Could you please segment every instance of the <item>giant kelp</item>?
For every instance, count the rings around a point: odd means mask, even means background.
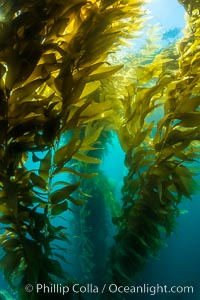
[[[0,239],[4,253],[1,258],[0,265],[4,270],[4,276],[11,286],[19,289],[19,299],[40,297],[34,293],[25,295],[24,288],[25,283],[33,284],[53,282],[55,276],[67,281],[59,263],[55,258],[57,254],[53,251],[52,244],[55,240],[67,241],[66,227],[52,225],[52,218],[56,217],[68,210],[68,201],[78,206],[84,203],[81,195],[78,199],[73,195],[80,185],[80,178],[93,176],[93,174],[83,174],[77,171],[70,163],[71,159],[91,164],[97,164],[101,161],[96,157],[87,154],[94,149],[93,145],[100,135],[106,121],[113,112],[113,102],[99,96],[99,90],[101,83],[101,79],[111,75],[123,66],[111,66],[105,61],[110,51],[115,51],[120,44],[120,38],[127,38],[130,32],[139,28],[141,23],[137,20],[143,15],[140,1],[102,1],[29,1],[1,1],[0,48],[1,92],[0,105],[1,109],[0,114],[0,221],[3,225]],[[54,189],[56,176],[66,173],[72,174],[77,178],[72,182],[64,181],[55,183],[62,186],[58,189]],[[63,145],[59,142],[65,131],[69,133],[67,143]],[[28,169],[26,164],[29,159],[33,162],[37,169]],[[61,259],[65,258],[57,253]],[[42,157],[39,152],[44,152]]]
[[[129,171],[124,180],[122,213],[113,214],[113,221],[119,229],[110,260],[110,280],[122,283],[131,280],[144,264],[149,257],[157,252],[163,242],[163,235],[168,235],[173,231],[176,217],[179,213],[178,205],[185,197],[190,198],[194,190],[193,171],[189,164],[198,159],[199,134],[199,85],[198,81],[199,65],[199,1],[180,1],[188,13],[188,27],[183,38],[178,45],[178,50],[172,45],[161,51],[158,46],[148,43],[142,58],[139,56],[129,57],[123,72],[121,63],[112,65],[112,53],[117,51],[125,38],[128,38],[142,27],[144,11],[141,6],[143,1],[134,0],[54,1],[18,1],[14,3],[10,0],[1,2],[0,37],[0,209],[1,234],[0,239],[3,252],[0,262],[5,277],[11,286],[19,289],[19,299],[38,299],[39,295],[24,293],[24,284],[50,283],[59,278],[64,282],[68,282],[72,279],[64,273],[57,258],[65,260],[65,255],[55,241],[68,242],[68,236],[65,226],[56,226],[53,220],[71,209],[73,205],[79,206],[90,200],[95,201],[95,185],[98,185],[99,197],[112,211],[114,198],[108,196],[106,182],[99,171],[99,177],[94,177],[99,169],[94,167],[101,162],[101,154],[107,139],[102,140],[110,129],[115,131],[126,154],[125,163]],[[33,166],[31,170],[27,165],[30,160]],[[91,178],[92,187],[86,182]],[[157,123],[152,119],[159,118]],[[111,77],[118,71],[117,76]]]
[[[198,36],[199,30],[199,3],[195,2],[195,6],[188,4],[190,8],[185,36],[178,44],[178,51],[172,46],[165,49],[155,57],[152,63],[136,68],[137,80],[128,86],[128,96],[123,102],[125,113],[124,122],[119,130],[119,136],[122,146],[126,152],[125,163],[129,170],[124,180],[123,195],[123,213],[118,219],[119,232],[116,236],[117,248],[113,248],[111,261],[113,278],[117,282],[129,282],[141,268],[149,257],[155,255],[164,241],[164,236],[169,236],[174,229],[176,218],[180,212],[178,205],[183,199],[188,198],[195,192],[196,184],[194,180],[195,172],[191,165],[199,160],[199,140],[200,136],[199,125],[199,108],[200,102],[198,77],[199,59],[199,40]],[[157,124],[148,116],[154,112],[154,119],[159,118]]]

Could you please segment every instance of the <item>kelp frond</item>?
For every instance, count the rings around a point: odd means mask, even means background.
[[[79,194],[79,187],[81,178],[94,176],[94,174],[85,174],[75,169],[70,162],[75,161],[91,164],[99,164],[100,160],[96,156],[88,155],[88,151],[96,150],[94,146],[104,128],[102,121],[106,122],[114,112],[112,102],[100,96],[101,80],[118,71],[123,65],[112,66],[106,62],[109,53],[118,50],[120,43],[120,38],[128,38],[133,29],[137,30],[143,22],[139,20],[143,13],[141,7],[142,2],[128,0],[124,1],[53,1],[34,1],[28,2],[23,0],[16,3],[12,1],[3,1],[1,5],[0,48],[0,160],[0,222],[5,225],[1,234],[1,245],[4,251],[0,262],[0,266],[4,271],[4,275],[10,285],[16,288],[15,283],[19,286],[19,296],[21,300],[30,298],[24,291],[25,284],[48,283],[53,281],[57,277],[67,281],[59,262],[54,259],[52,244],[55,240],[68,241],[64,226],[54,226],[51,219],[68,211],[69,202],[78,205],[84,204],[84,199],[75,197],[75,191]],[[76,179],[72,183],[65,180],[57,183],[60,189],[54,189],[57,176],[67,174],[73,174]],[[61,144],[62,137],[67,131],[68,137],[66,144]],[[31,169],[26,166],[30,160],[37,169]],[[35,299],[37,295],[32,292],[31,299]],[[43,157],[37,154],[42,151]]]
[[[199,143],[200,139],[199,122],[199,115],[200,100],[198,78],[199,59],[198,61],[199,38],[196,36],[199,29],[199,14],[191,13],[187,35],[178,43],[178,52],[170,47],[156,56],[152,63],[142,66],[142,72],[136,70],[137,81],[128,87],[128,97],[123,102],[125,108],[126,120],[119,132],[119,136],[122,146],[126,153],[125,163],[129,171],[124,180],[123,195],[123,214],[118,219],[119,232],[116,236],[117,247],[113,249],[111,258],[113,279],[117,282],[131,282],[132,278],[139,272],[149,257],[156,255],[163,242],[164,233],[168,237],[175,228],[175,221],[180,212],[178,206],[181,201],[195,193],[197,185],[194,180],[195,174],[189,164],[199,161]],[[161,104],[165,109],[159,108]],[[160,121],[155,124],[156,119]]]

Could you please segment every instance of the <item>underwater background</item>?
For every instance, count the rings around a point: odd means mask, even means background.
[[[0,299],[14,299],[23,300],[30,299],[32,300],[39,299],[117,299],[121,300],[130,299],[147,300],[152,298],[165,300],[172,299],[195,300],[200,299],[200,264],[199,251],[200,247],[199,234],[200,222],[199,213],[200,209],[199,196],[199,188],[195,188],[195,192],[193,192],[193,183],[191,183],[190,172],[198,185],[200,178],[198,174],[199,160],[198,154],[199,144],[192,144],[191,149],[185,151],[188,145],[184,146],[181,150],[184,155],[177,155],[179,160],[177,166],[183,162],[184,171],[182,170],[186,177],[186,182],[181,182],[180,186],[177,180],[171,177],[177,184],[176,189],[173,186],[171,194],[173,199],[177,191],[178,205],[172,206],[178,212],[171,216],[176,217],[165,231],[161,229],[159,238],[156,235],[156,243],[152,242],[152,250],[155,246],[155,251],[148,250],[147,252],[135,242],[132,244],[123,240],[123,236],[126,237],[127,232],[124,224],[132,224],[129,218],[125,221],[122,220],[121,208],[124,207],[124,212],[129,211],[130,207],[128,203],[130,202],[131,193],[139,194],[137,187],[140,183],[137,181],[141,174],[147,172],[148,165],[139,166],[135,176],[130,171],[132,165],[130,161],[131,154],[128,148],[131,145],[126,133],[116,130],[118,119],[121,120],[122,127],[134,118],[134,114],[123,113],[119,112],[123,105],[114,104],[113,97],[117,97],[123,104],[122,95],[118,95],[119,91],[113,89],[112,79],[120,81],[120,76],[121,65],[129,65],[127,82],[133,74],[129,71],[134,69],[136,63],[144,68],[152,63],[157,55],[159,56],[165,49],[178,49],[181,51],[178,47],[180,40],[184,38],[184,29],[187,22],[185,18],[186,11],[187,9],[189,14],[192,9],[192,1],[178,1],[154,0],[144,5],[144,9],[149,11],[150,18],[146,20],[133,38],[128,37],[127,28],[123,31],[122,39],[116,42],[115,37],[113,43],[120,44],[110,51],[108,61],[108,71],[103,70],[98,71],[99,65],[90,70],[90,64],[83,50],[80,56],[80,68],[75,69],[79,62],[76,56],[70,53],[71,49],[77,49],[80,47],[77,41],[70,37],[67,41],[70,45],[69,50],[64,53],[66,46],[61,38],[60,45],[64,44],[61,50],[57,50],[55,45],[51,44],[51,40],[55,33],[58,37],[62,36],[61,32],[66,34],[67,30],[63,30],[65,24],[61,18],[53,31],[46,29],[44,35],[47,35],[42,43],[49,42],[44,51],[47,56],[41,59],[41,61],[37,58],[33,68],[28,75],[24,74],[22,77],[22,83],[17,81],[17,79],[9,74],[10,65],[20,73],[20,67],[17,63],[13,63],[17,57],[12,53],[12,58],[6,62],[6,55],[10,55],[9,50],[1,55],[1,66],[2,80],[1,84],[6,86],[4,93],[6,99],[11,99],[10,112],[11,117],[10,126],[14,128],[7,132],[10,139],[7,139],[8,146],[14,142],[15,144],[20,143],[20,148],[16,147],[8,151],[6,147],[8,154],[13,155],[14,159],[5,158],[7,165],[3,162],[4,154],[0,153],[1,166],[2,170],[6,166],[8,170],[9,184],[18,182],[24,189],[19,192],[17,187],[13,184],[13,189],[19,197],[18,201],[19,205],[19,223],[15,223],[11,210],[16,208],[11,203],[11,209],[8,214],[4,206],[5,197],[4,190],[9,191],[10,187],[5,181],[3,175],[1,175],[0,195],[1,199],[0,207],[1,215],[1,236],[0,240],[2,245],[1,260],[0,265],[2,270],[0,280]],[[75,295],[76,294],[61,296],[54,293],[40,295],[33,293],[24,293],[24,287],[28,284],[34,285],[35,283],[49,284],[57,283],[70,286],[79,281],[82,285],[93,284],[101,287],[107,281],[118,285],[131,286],[143,285],[145,283],[151,285],[157,285],[194,286],[194,293],[190,294],[160,294],[156,295],[143,294],[139,295],[133,294],[108,294],[101,296],[87,293]],[[92,1],[88,3],[84,2],[84,7],[81,11],[82,22],[81,22],[75,12],[80,10],[83,3],[78,0],[74,2],[69,0],[69,12],[64,22],[69,22],[70,31],[72,26],[74,31],[81,32],[80,35],[85,31],[90,33],[91,28],[95,23],[90,27],[85,21],[90,17],[90,9],[94,13],[90,6],[96,5],[95,9],[99,8],[102,2],[102,10],[107,5],[106,12],[112,7],[116,7],[116,14],[112,16],[115,21],[120,13],[117,9],[117,5],[124,5],[125,12],[127,15],[126,5],[138,7],[145,1],[107,1],[111,4],[105,4],[104,1]],[[155,125],[143,126],[147,134],[143,137],[148,140],[143,144],[145,151],[150,151],[150,146],[148,147],[151,139],[157,138],[155,145],[155,149],[162,152],[163,148],[159,149],[160,145],[158,134],[155,128],[157,125],[161,128],[164,123],[167,129],[166,120],[160,125],[159,121],[163,118],[163,110],[171,110],[166,106],[164,109],[155,103],[155,112],[150,105],[149,110],[145,111],[143,117],[147,119],[149,124],[153,121]],[[29,26],[22,28],[24,23],[29,22],[30,17],[29,12],[32,8],[32,4],[27,9],[24,1],[23,5],[19,3],[14,14],[15,7],[8,6],[3,2],[1,6],[9,16],[14,15],[13,19],[16,23],[12,28],[18,27],[11,32],[17,35],[21,40],[25,39],[24,35],[32,34],[31,30]],[[136,249],[141,257],[135,256],[138,261],[138,270],[135,261],[133,265],[134,272],[130,271],[126,262],[122,261],[119,267],[117,262],[126,251],[132,257],[129,248],[133,248],[136,244]],[[43,113],[39,106],[35,105],[30,111],[25,105],[30,101],[28,93],[34,93],[36,89],[37,95],[34,94],[34,101],[44,101],[41,106],[46,106],[46,98],[50,101],[44,114],[47,121],[41,116]],[[147,74],[147,82],[141,80],[142,85],[138,89],[138,93],[144,88],[153,88],[157,86],[157,82],[152,75]],[[21,224],[20,239],[23,235],[24,242],[23,246],[28,249],[24,259],[21,251],[18,258],[18,251],[22,247],[18,245],[19,239],[17,236],[18,232],[14,230],[18,228],[16,224]],[[173,129],[175,131],[180,126],[190,129],[189,121],[178,115],[177,114],[175,119],[181,122],[175,121]],[[165,64],[178,59],[172,50],[167,51],[167,58],[161,58],[163,65],[163,73],[167,68]],[[195,124],[196,118],[191,131],[191,141],[194,136],[194,140],[199,142],[199,125]],[[162,198],[165,191],[165,182],[162,188],[158,179],[158,188],[153,187],[152,192],[158,193],[162,204]],[[41,262],[41,267],[27,267],[28,264],[38,258]],[[22,113],[22,118],[30,120],[29,124],[23,123],[17,113],[24,109],[24,116]],[[88,56],[89,58],[91,53],[91,64],[98,64],[100,60],[93,56],[94,54],[89,52]],[[173,143],[176,145],[183,140],[177,138],[177,144],[171,136],[172,140],[166,140],[167,147]],[[42,254],[28,257],[28,253],[35,252],[41,243],[40,250]],[[1,31],[6,30],[10,33],[9,29],[4,24],[4,16],[2,12],[1,19],[2,28]],[[31,87],[27,87],[27,90],[22,91],[26,86],[29,79],[35,81],[35,86]],[[50,27],[54,24],[53,10],[60,9],[52,5]],[[74,17],[75,23],[84,22],[82,23],[86,26],[78,30],[72,21]],[[88,86],[86,91],[85,85],[90,84],[90,80],[96,82],[96,80],[102,81],[101,86],[97,82],[95,86]],[[144,152],[143,157],[147,156],[147,162],[151,160],[154,154]],[[45,70],[39,68],[34,71],[37,66],[38,61],[42,64],[46,64]],[[135,92],[130,88],[125,98],[131,98]],[[195,90],[191,97],[196,97],[199,105],[199,91]],[[200,6],[199,1],[195,1],[194,9],[196,14]],[[143,143],[142,139],[138,138],[138,144],[134,145],[136,150]],[[95,95],[98,99],[92,108],[93,100],[91,100],[91,95]],[[74,58],[75,66],[72,71],[68,66]],[[29,179],[31,183],[31,193],[32,194],[28,195],[26,187],[30,187],[28,183]],[[151,240],[143,238],[143,245],[151,244]],[[65,71],[57,71],[56,68],[60,68],[62,64],[66,67]],[[0,141],[2,145],[6,134],[0,135]],[[45,261],[43,266],[43,254],[51,258]],[[27,47],[23,45],[18,51],[24,55],[23,50]],[[136,182],[130,187],[129,182],[130,177]],[[47,198],[50,198],[50,207],[46,208]],[[33,6],[36,12],[37,6],[39,2],[36,0]],[[94,39],[92,31],[91,37],[88,33],[88,40],[90,37],[90,43]],[[128,23],[131,23],[130,16],[124,16]],[[179,81],[173,73],[170,78],[174,78],[174,82]],[[52,59],[51,52],[55,49],[56,55]],[[194,157],[190,158],[189,155],[194,148]],[[181,188],[183,189],[183,198],[187,198],[182,203]],[[60,107],[60,99],[64,99],[62,109]],[[165,129],[160,129],[160,136],[165,133]],[[73,90],[70,95],[70,84],[74,85]],[[137,72],[139,78],[143,71],[143,69]],[[34,54],[27,58],[34,61]],[[32,128],[32,119],[37,121]],[[135,130],[132,124],[128,131]],[[152,228],[147,228],[151,233],[155,233]],[[48,237],[46,244],[41,241],[47,237]],[[120,31],[120,26],[117,24],[115,29]],[[27,100],[20,105],[20,99]],[[187,135],[182,138],[187,141],[189,140]],[[64,2],[60,0],[60,6],[64,6]],[[173,64],[169,66],[175,73]],[[69,68],[73,78],[67,73]],[[128,255],[128,265],[132,261]],[[71,99],[67,105],[64,100]],[[199,112],[196,104],[194,111]],[[159,71],[156,75],[162,79]],[[27,82],[23,83],[23,79],[27,77]],[[62,82],[62,78],[67,78],[66,82]],[[159,98],[163,96],[159,89]],[[26,186],[22,184],[23,180],[28,184]],[[25,239],[29,240],[30,244],[26,244]],[[142,14],[137,11],[139,19]],[[168,84],[168,78],[166,76],[166,87]],[[9,194],[7,199],[15,196]],[[37,40],[36,43],[33,53],[37,48]],[[65,54],[68,58],[61,59]],[[164,226],[161,219],[160,227]],[[76,87],[82,84],[80,90]],[[163,168],[162,172],[157,174],[162,177]],[[156,244],[160,237],[162,241]],[[120,90],[124,89],[123,82]],[[45,87],[46,82],[48,82],[48,88]],[[67,197],[68,203],[65,199],[64,193]],[[148,224],[144,223],[144,230]],[[9,231],[8,227],[15,229]],[[109,14],[104,15],[109,19]],[[13,45],[18,45],[15,40]],[[129,42],[123,42],[127,38]],[[109,75],[111,78],[111,84],[109,81]],[[169,82],[173,86],[173,80]],[[0,104],[3,108],[3,100]],[[4,123],[0,124],[4,129]],[[134,162],[134,168],[138,165]],[[101,91],[102,85],[105,90]],[[69,55],[73,57],[68,60]],[[83,68],[82,63],[81,59],[84,61]],[[25,63],[23,69],[27,68]],[[1,32],[1,39],[4,37]],[[49,168],[52,162],[53,167]],[[49,213],[49,220],[46,219]],[[8,254],[5,259],[5,252]],[[143,256],[146,257],[143,263]],[[90,45],[86,45],[90,50]],[[122,76],[126,73],[126,68]],[[119,70],[119,80],[117,76]],[[46,73],[51,73],[51,77]],[[137,133],[131,137],[136,137]],[[140,147],[138,151],[143,151]],[[191,171],[186,172],[186,168]],[[24,170],[25,175],[21,175]],[[127,192],[129,188],[132,192]],[[147,195],[151,199],[151,194]],[[127,269],[127,274],[123,268]],[[20,92],[25,93],[21,96]],[[0,122],[5,116],[1,117]],[[190,164],[188,165],[187,156]],[[116,118],[117,122],[112,120]],[[195,129],[195,135],[192,135]],[[123,201],[126,203],[123,207]],[[157,220],[155,216],[155,225]],[[55,250],[59,252],[52,252],[50,252]],[[17,21],[20,16],[21,20]],[[179,132],[183,133],[184,129]],[[168,160],[167,154],[165,159]],[[120,65],[115,67],[112,65]],[[60,117],[62,121],[58,121]],[[199,123],[200,119],[196,119]],[[33,204],[29,198],[33,200]],[[149,216],[145,219],[149,220]],[[40,50],[38,55],[41,55]],[[48,182],[45,186],[45,181]],[[37,2],[36,8],[34,6]],[[31,25],[33,21],[31,18]],[[16,97],[17,101],[14,103]],[[19,157],[16,155],[20,153]],[[30,176],[29,171],[32,172]],[[166,184],[167,187],[171,185]],[[190,184],[192,187],[190,191]]]

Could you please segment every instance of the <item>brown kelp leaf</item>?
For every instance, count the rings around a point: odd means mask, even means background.
[[[45,257],[45,268],[49,274],[52,274],[58,277],[59,278],[65,279],[66,281],[66,277],[64,273],[63,272],[62,268],[60,264],[57,260],[51,259],[47,257]]]
[[[86,83],[86,84],[80,96],[80,99],[84,98],[93,93],[98,89],[100,88],[101,83],[98,81],[94,81],[92,82]]]
[[[56,181],[56,182],[52,184],[52,188],[56,187],[57,186],[61,187],[66,186],[66,181]]]
[[[153,128],[153,124],[154,126],[153,122],[149,124],[147,129],[142,130],[144,131],[138,130],[139,131],[135,133],[135,135],[133,141],[131,145],[132,147],[136,147],[140,145],[141,143],[145,141],[146,137],[150,134]]]
[[[66,129],[68,130],[72,130],[79,126],[78,125],[80,121],[80,116],[81,114],[85,109],[92,101],[92,98],[88,98],[87,100],[78,101],[71,109],[68,116],[67,115],[66,125]]]
[[[46,144],[41,134],[37,132],[36,132],[34,136],[34,141],[37,147],[38,148],[42,150],[46,148]]]
[[[169,146],[170,145],[174,145],[181,142],[186,142],[186,141],[190,142],[192,138],[192,140],[198,140],[200,139],[200,135],[199,130],[198,128],[188,128],[183,130],[182,128],[175,127],[175,129],[171,130],[165,139],[165,144]]]
[[[21,63],[15,52],[16,51],[8,50],[7,50],[6,54],[7,58],[5,59],[7,60],[8,72],[7,70],[5,85],[8,90],[12,90],[13,87],[15,83],[18,79],[18,76],[20,76]]]
[[[7,195],[6,197],[6,192],[4,191],[0,191],[0,214],[7,215],[11,214],[9,212],[10,210],[6,203]]]
[[[66,257],[63,255],[57,253],[53,253],[53,257],[54,256],[58,258],[65,263],[69,263]],[[64,250],[64,252],[65,252],[65,251]]]
[[[97,69],[93,72],[86,78],[85,77],[85,81],[90,82],[88,81],[100,80],[112,75],[118,71],[124,66],[122,65],[118,65],[116,66],[104,67],[102,66]]]
[[[34,186],[46,191],[46,187],[47,183],[46,182],[42,177],[38,175],[33,172],[31,172],[30,177],[31,180]]]
[[[40,176],[46,181],[47,181],[49,177],[49,173],[51,166],[51,152],[50,149],[42,160],[41,158],[40,166],[38,172],[39,176]]]
[[[53,117],[54,115],[55,117],[55,111],[58,109],[56,108],[61,102],[62,101],[57,101],[53,102],[49,101],[51,97],[53,101],[53,98],[56,98],[56,100],[59,100],[58,96],[57,99],[54,95],[53,93],[49,98],[48,96],[49,105],[48,103],[48,107],[49,108],[45,109],[45,115],[49,118]]]
[[[110,102],[112,101],[106,101],[102,103],[96,103],[94,102],[89,105],[88,106],[81,114],[79,120],[80,118],[79,124],[78,122],[79,126],[82,122],[82,124],[86,124],[93,121],[100,120],[110,117],[114,114],[114,111],[112,107],[113,105],[114,104]]]
[[[80,148],[80,151],[82,148],[82,151],[84,147],[90,145],[94,145],[92,144],[96,143],[100,136],[103,129],[103,127],[101,127],[97,128],[90,123],[86,126],[83,142]]]
[[[41,65],[37,65],[34,69],[32,73],[30,75],[27,80],[27,82],[31,82],[37,79],[42,79],[47,78],[48,74],[47,70],[46,70],[45,66],[40,64]]]
[[[42,135],[45,142],[48,146],[52,146],[57,138],[57,134],[59,133],[60,125],[60,118],[59,116],[57,117],[53,117],[46,122],[45,123],[43,129],[43,135]]]
[[[21,87],[15,90],[14,91],[11,96],[10,98],[10,102],[12,103],[16,101],[20,102],[20,101],[34,93],[37,89],[39,87],[43,84],[46,79],[37,79],[27,84],[23,87]]]
[[[41,158],[37,157],[35,153],[33,151],[32,156],[32,160],[34,163],[37,162],[41,161]]]
[[[74,76],[73,75],[74,80],[86,80],[84,79],[88,77],[87,76],[93,72],[103,64],[103,62],[100,62],[96,63],[92,65],[86,67],[82,69],[78,70],[78,72],[76,72]]]
[[[40,61],[39,60],[38,64],[42,63],[43,64],[56,64],[57,62],[56,58],[55,53],[46,53],[42,55]]]
[[[46,225],[47,219],[46,213],[40,213],[35,211],[37,207],[41,207],[41,205],[40,204],[33,208],[33,209],[31,213],[33,217],[34,220],[32,225],[37,232],[39,232],[43,230]],[[47,203],[46,205],[46,210],[47,208]],[[44,210],[45,212],[45,207]]]
[[[19,269],[20,264],[24,256],[22,249],[20,249],[18,250],[10,251],[6,253],[0,261],[0,269],[3,269],[5,278],[11,286],[15,283],[12,282],[12,277],[13,273],[17,272]]]
[[[71,193],[72,193],[79,187],[80,183],[81,182],[75,182],[77,183],[67,185],[64,187],[56,191],[52,192],[50,196],[50,200],[52,204],[58,203],[64,200],[64,199],[68,199]]]
[[[84,154],[78,153],[77,153],[73,155],[73,158],[81,161],[84,162],[92,164],[100,164],[102,161],[100,159],[93,157],[88,156]]]
[[[29,116],[29,118],[23,119],[18,120],[17,124],[12,125],[9,130],[7,135],[13,139],[14,139],[18,138],[26,134],[26,138],[28,133],[33,132],[37,133],[39,128],[41,128],[43,123],[44,123],[44,120],[40,119],[37,118],[39,117],[32,115],[34,116]],[[38,126],[38,129],[37,127],[35,126]]]
[[[86,203],[86,200],[80,199],[74,199],[73,197],[69,197],[69,200],[74,204],[78,206],[80,206]]]
[[[10,123],[12,122],[12,119],[17,119],[17,118],[21,120],[21,119],[26,118],[31,114],[35,116],[38,115],[44,114],[44,107],[46,103],[46,101],[40,100],[42,101],[34,100],[33,99],[33,95],[29,95],[31,96],[25,100],[20,102],[16,101],[13,102],[9,107],[9,116],[11,120]],[[14,123],[18,122],[15,120],[13,120]]]
[[[1,241],[1,246],[6,252],[16,250],[14,249],[19,248],[21,247],[20,240],[16,238],[11,238],[13,239],[7,239],[3,241]]]
[[[3,215],[5,216],[0,216],[0,223],[7,224],[13,224],[14,220],[13,216],[9,215]]]
[[[174,116],[175,119],[179,119],[181,121],[177,124],[180,126],[187,127],[192,127],[199,126],[200,122],[200,112],[185,112],[183,113],[175,113]]]
[[[186,98],[182,99],[185,101],[181,101],[179,105],[176,108],[176,112],[178,112],[182,113],[195,111],[195,109],[200,107],[200,97],[198,96],[191,96],[193,97],[186,99],[188,98],[184,99]]]
[[[188,198],[191,198],[191,195],[195,193],[197,189],[197,185],[194,180],[193,178],[193,174],[185,167],[181,165],[175,168],[175,171],[173,179],[177,189],[179,189],[183,195],[184,195]]]
[[[79,148],[81,144],[81,142],[79,138],[79,134],[80,133],[76,132],[71,139],[68,144],[60,148],[55,152],[54,159],[54,163],[58,165],[59,164],[63,164],[70,160],[74,154]]]
[[[65,167],[62,168],[57,171],[57,169],[54,173],[54,174],[63,173],[68,173],[79,176],[85,178],[91,178],[96,176],[98,174],[96,173],[89,173],[91,174],[82,173],[78,172],[71,168]]]
[[[51,211],[51,215],[55,216],[56,215],[62,214],[63,212],[67,211],[68,207],[68,203],[67,201],[63,201],[63,202],[55,204],[52,205]]]

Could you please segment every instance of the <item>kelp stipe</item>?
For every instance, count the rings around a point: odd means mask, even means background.
[[[141,270],[148,258],[155,255],[162,244],[164,235],[169,236],[174,229],[176,217],[180,214],[178,205],[181,201],[195,193],[196,185],[194,179],[195,173],[190,164],[199,161],[199,146],[200,134],[199,121],[200,116],[199,111],[200,103],[198,77],[199,62],[198,57],[199,37],[199,13],[200,3],[196,2],[193,10],[193,2],[188,1],[186,6],[190,14],[188,22],[188,27],[184,38],[178,43],[178,52],[173,59],[171,49],[164,51],[157,56],[152,64],[143,67],[141,78],[137,82],[138,86],[134,83],[128,87],[128,100],[122,103],[132,103],[127,106],[128,117],[125,121],[120,133],[122,144],[126,152],[126,158],[125,162],[129,172],[125,179],[125,184],[123,188],[123,199],[124,203],[122,216],[118,220],[119,232],[116,237],[116,246],[112,252],[111,258],[112,278],[117,282],[128,283]],[[154,111],[158,105],[164,105],[163,116],[155,127],[154,123],[148,123],[148,114]],[[152,85],[146,81],[145,87],[139,86],[143,77],[148,80],[156,77],[156,83]],[[151,70],[151,77],[147,76]],[[161,67],[159,72],[159,62]],[[152,134],[153,130],[157,132]]]

